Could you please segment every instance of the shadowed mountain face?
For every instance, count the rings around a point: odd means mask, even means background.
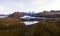
[[[45,11],[37,13],[30,13],[18,12],[14,12],[14,13],[9,15],[8,17],[19,18],[25,16],[25,15],[35,17],[40,17],[51,18],[60,18],[60,11],[56,11],[52,10],[53,11]]]
[[[8,17],[17,18],[19,18],[23,16],[25,14],[22,12],[14,12],[14,13],[9,15]]]
[[[39,16],[40,16],[48,18],[60,18],[60,11],[55,11],[51,10],[53,11],[46,11],[39,13],[36,14]]]
[[[14,12],[14,13],[9,15],[8,17],[19,18],[25,16],[25,15],[35,17],[37,16],[36,13],[31,13],[19,12]]]

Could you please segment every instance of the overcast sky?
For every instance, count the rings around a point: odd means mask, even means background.
[[[38,12],[46,10],[48,11],[53,10],[60,10],[60,0],[0,0],[0,14],[7,14],[12,13],[16,11],[25,12],[33,11]]]

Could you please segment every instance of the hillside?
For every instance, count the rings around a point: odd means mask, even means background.
[[[53,11],[44,11],[40,13],[37,13],[38,16],[40,16],[48,18],[60,18],[60,11],[55,11],[51,10]]]
[[[35,17],[37,16],[36,13],[32,13],[28,12],[30,13],[24,12],[15,12],[11,14],[7,17],[18,18],[25,16],[25,15]]]
[[[0,36],[23,36],[24,31],[25,27],[24,29],[25,24],[20,23],[23,22],[19,19],[15,18],[0,18]]]
[[[60,36],[60,19],[49,19],[51,20],[48,19],[42,20],[38,23],[31,25],[26,25],[20,22],[22,21],[16,18],[2,18],[4,19],[0,18],[0,36]]]
[[[11,14],[7,17],[15,18],[19,18],[23,16],[25,14],[22,12],[15,12]]]

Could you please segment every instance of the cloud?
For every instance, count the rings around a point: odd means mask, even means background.
[[[11,10],[3,6],[0,6],[0,14],[5,14],[9,13],[8,10],[9,11]],[[6,12],[6,11],[7,11],[7,12]]]
[[[60,3],[59,5],[60,1],[60,0],[53,0],[53,1],[48,4],[48,5],[42,7],[44,8],[43,11],[44,9],[48,11],[49,9],[49,11],[52,10],[60,10]]]
[[[25,11],[25,12],[29,11],[33,11],[37,12],[45,10],[54,10],[52,9],[56,10],[60,9],[60,3],[59,5],[60,1],[60,0],[0,0],[0,12],[3,13],[1,12],[6,13],[13,13],[15,11]],[[3,10],[2,11],[2,9],[3,9]]]

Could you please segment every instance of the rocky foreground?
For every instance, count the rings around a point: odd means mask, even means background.
[[[0,18],[0,36],[60,36],[60,19],[53,19],[47,20],[49,19],[43,20],[42,20],[38,23],[31,25],[25,25],[24,23],[20,23],[23,22],[19,19],[15,18],[2,18],[4,19]]]

